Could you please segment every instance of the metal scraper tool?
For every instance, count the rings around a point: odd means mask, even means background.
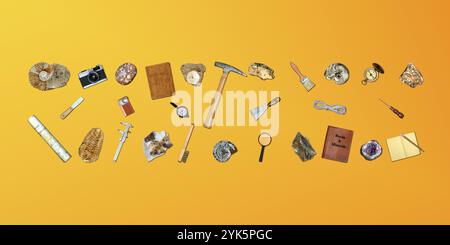
[[[273,99],[268,103],[264,105],[251,109],[250,112],[255,119],[256,120],[257,120],[266,112],[268,108],[280,102],[281,100],[281,98],[279,97],[277,97]]]

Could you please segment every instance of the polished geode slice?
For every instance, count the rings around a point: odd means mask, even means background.
[[[360,150],[361,155],[367,160],[370,161],[374,160],[379,157],[382,153],[382,148],[380,144],[375,140],[371,140],[362,146]]]
[[[304,137],[301,133],[297,133],[296,137],[295,138],[292,143],[292,146],[295,152],[300,158],[303,161],[307,161],[312,159],[316,154],[316,152],[311,145],[308,139]]]
[[[227,161],[231,158],[231,155],[237,152],[237,148],[236,147],[232,142],[228,141],[220,141],[214,146],[213,151],[213,155],[216,160],[222,163],[226,162]]]
[[[135,65],[131,63],[126,63],[119,66],[119,68],[117,70],[115,75],[116,79],[117,82],[122,85],[127,85],[131,83],[134,79],[137,74],[137,69]]]

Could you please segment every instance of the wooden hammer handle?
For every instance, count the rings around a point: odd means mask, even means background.
[[[225,84],[229,73],[228,72],[224,72],[221,78],[217,89],[214,97],[208,114],[204,123],[204,127],[210,129],[212,128],[213,120],[218,107]]]

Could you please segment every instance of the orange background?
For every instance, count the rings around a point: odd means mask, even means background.
[[[6,1],[2,6],[1,24],[2,84],[2,146],[0,150],[0,223],[18,224],[450,224],[450,167],[448,159],[449,132],[448,77],[450,46],[449,1],[175,1]],[[169,99],[151,101],[144,71],[144,66],[168,61],[172,63],[176,89],[193,92],[192,87],[183,81],[179,68],[185,62],[200,62],[208,66],[203,87],[205,91],[215,89],[222,72],[212,64],[218,59],[244,70],[253,62],[263,62],[275,68],[276,80],[263,82],[254,77],[245,78],[233,75],[227,83],[226,90],[280,90],[280,133],[266,150],[264,164],[258,164],[259,147],[256,140],[260,127],[215,127],[211,130],[196,128],[190,145],[191,156],[185,166],[176,162],[188,128],[172,126]],[[32,88],[28,82],[28,70],[33,64],[41,61],[64,64],[71,70],[71,79],[65,88],[44,92]],[[320,159],[327,125],[351,129],[355,132],[349,164]],[[418,157],[391,163],[385,142],[387,138],[415,130],[420,144],[427,151]],[[68,164],[63,164],[27,123],[27,117],[36,115],[74,156]],[[143,138],[153,130],[167,130],[174,145],[165,156],[147,164],[142,149]],[[82,163],[76,152],[87,131],[99,126],[105,133],[105,140],[99,161],[93,164]],[[116,165],[112,160],[119,138],[117,130],[124,119],[116,103],[124,95],[128,95],[137,112],[127,120],[135,125]],[[86,90],[82,89],[77,78],[78,72],[98,64],[104,65],[109,81]],[[308,137],[318,154],[312,161],[303,164],[291,149],[291,142],[298,131]],[[346,85],[338,86],[322,77],[327,64],[341,62],[349,67],[352,77]],[[239,150],[226,165],[217,163],[211,153],[213,145],[223,138],[235,142]],[[410,61],[422,71],[425,78],[424,86],[413,89],[399,82],[399,75]],[[114,71],[123,62],[133,62],[140,70],[132,85],[122,87],[114,81]],[[359,154],[359,146],[371,139],[377,139],[384,147],[384,154],[375,162],[367,162]],[[361,86],[363,72],[373,62],[379,62],[387,70],[377,83]],[[312,103],[317,98],[332,104],[345,104],[349,110],[346,116],[312,109]],[[289,66],[289,61],[295,62],[317,85],[310,93],[306,92]],[[58,115],[80,95],[87,100],[63,122]],[[383,98],[407,115],[401,121],[379,102],[377,98]]]

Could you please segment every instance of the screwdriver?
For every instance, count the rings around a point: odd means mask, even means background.
[[[404,114],[402,113],[398,110],[392,106],[383,101],[384,100],[378,99],[383,103],[395,114],[400,118],[402,119],[404,118]]]

